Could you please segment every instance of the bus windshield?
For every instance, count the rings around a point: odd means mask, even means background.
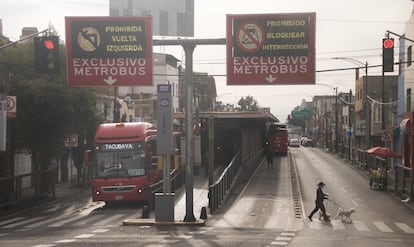
[[[269,128],[268,135],[271,136],[283,136],[287,134],[287,129],[279,128],[276,129],[274,128],[270,129]]]
[[[100,144],[97,149],[96,156],[96,168],[95,166],[93,177],[98,178],[132,177],[135,176],[146,176],[146,167],[145,150],[143,144]]]

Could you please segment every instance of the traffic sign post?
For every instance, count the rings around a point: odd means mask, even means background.
[[[7,100],[6,95],[2,94],[0,94],[0,151],[6,151],[7,129]]]
[[[269,14],[247,15],[227,15],[227,85],[276,85],[299,84],[315,84],[315,29],[316,13],[295,13],[293,14]]]
[[[68,84],[72,86],[150,86],[153,84],[152,61],[152,20],[150,16],[142,17],[131,16],[125,17],[119,16],[115,17],[66,17],[67,72],[68,80]]]

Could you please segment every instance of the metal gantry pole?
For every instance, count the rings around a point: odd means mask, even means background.
[[[193,101],[193,52],[197,44],[198,45],[226,45],[226,39],[221,38],[219,39],[214,39],[174,40],[153,40],[153,45],[180,45],[184,48],[185,54],[185,79],[184,77],[186,94],[186,134],[185,139],[186,143],[185,172],[186,196],[186,214],[184,220],[186,222],[192,222],[196,221],[193,208],[193,183],[194,185],[193,176],[194,153],[193,142]]]
[[[185,137],[186,141],[186,165],[185,169],[186,199],[186,214],[183,222],[192,222],[196,221],[194,214],[193,205],[193,165],[194,161],[193,150],[193,116],[192,118],[193,110],[193,52],[196,45],[191,43],[183,44],[185,53],[185,76],[186,98],[186,133]]]

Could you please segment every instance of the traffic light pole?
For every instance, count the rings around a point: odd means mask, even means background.
[[[49,31],[49,29],[45,29],[45,30],[26,36],[23,38],[19,40],[5,44],[1,46],[0,45],[0,50],[4,48],[8,47],[25,40],[29,39],[38,35],[39,34],[44,33]]]

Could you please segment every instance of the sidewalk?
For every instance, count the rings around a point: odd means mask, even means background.
[[[18,200],[0,201],[0,217],[5,215],[10,214],[16,211],[32,207],[36,205],[52,201],[60,198],[64,198],[72,196],[79,193],[80,190],[84,190],[84,188],[73,186],[73,183],[70,181],[66,181],[55,185],[55,195],[50,194],[46,196],[40,198],[36,198],[35,194],[35,190],[33,187],[29,188],[22,189],[21,196]]]

